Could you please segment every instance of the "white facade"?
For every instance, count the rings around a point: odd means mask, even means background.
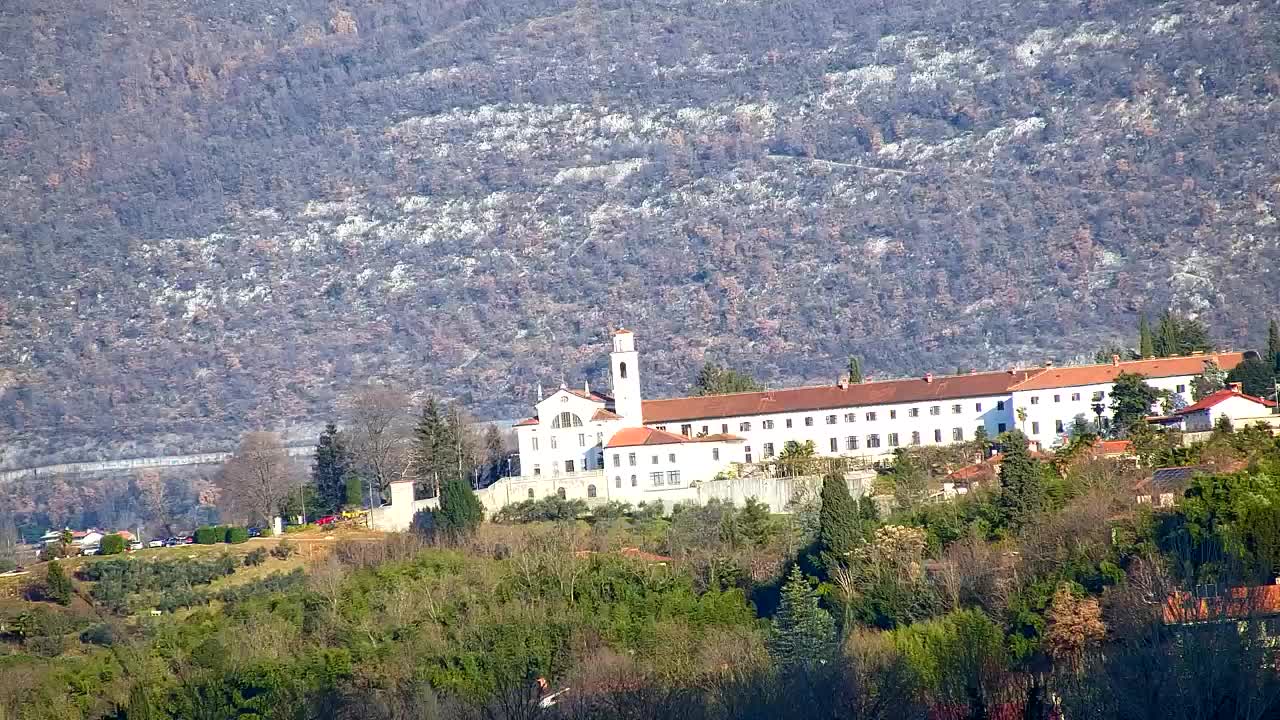
[[[1021,430],[1032,440],[1047,448],[1060,445],[1078,417],[1094,424],[1100,417],[1094,411],[1094,404],[1101,404],[1103,425],[1108,428],[1112,418],[1111,397],[1113,383],[1106,382],[1057,388],[1030,390],[1014,390],[1011,401],[1015,422],[1012,426]],[[1190,386],[1194,375],[1163,378],[1147,378],[1145,382],[1158,390],[1166,390],[1181,395],[1184,404],[1191,404]],[[1025,421],[1017,422],[1018,409],[1025,410]],[[1150,412],[1159,412],[1159,405],[1153,405]]]

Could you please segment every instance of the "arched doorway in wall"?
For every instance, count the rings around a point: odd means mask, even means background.
[[[597,490],[595,484],[590,484],[587,488],[587,498],[593,498],[597,497]]]
[[[559,487],[556,492],[558,497],[561,499],[566,499],[566,492],[564,487]]]

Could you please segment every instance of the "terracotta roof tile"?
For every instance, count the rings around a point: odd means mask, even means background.
[[[644,423],[656,423],[737,416],[744,416],[886,404],[935,401],[1006,394],[1014,384],[1024,381],[1044,371],[1038,369],[979,373],[951,376],[933,376],[930,380],[914,378],[850,384],[844,387],[828,385],[700,397],[690,397],[643,401]]]
[[[597,409],[592,417],[592,421],[615,420],[621,419],[621,417],[615,413],[605,409]]]
[[[1174,593],[1167,598],[1163,610],[1164,621],[1168,624],[1230,620],[1276,615],[1280,614],[1280,585],[1229,588],[1224,594],[1213,597],[1195,597],[1191,593],[1180,591]]]
[[[524,426],[535,425],[539,423],[539,418],[535,416],[521,420],[513,424],[515,427]]]
[[[1245,394],[1230,388],[1224,388],[1205,397],[1193,404],[1177,411],[1174,415],[1184,415],[1211,408],[1228,399],[1235,397],[1239,397],[1267,407],[1275,407],[1275,402]]]
[[[1102,364],[1048,368],[1032,377],[1014,386],[1012,390],[1040,390],[1100,384],[1112,382],[1122,372],[1140,374],[1148,378],[1156,378],[1199,374],[1207,360],[1214,359],[1223,370],[1230,370],[1242,361],[1244,352],[1230,352],[1121,362]]]
[[[622,429],[614,433],[604,447],[608,448],[650,445],[658,445],[677,444],[689,442],[690,438],[677,434],[645,427],[631,427]]]

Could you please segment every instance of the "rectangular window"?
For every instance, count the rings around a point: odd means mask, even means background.
[[[867,436],[867,448],[880,448],[880,439],[878,434],[871,434]]]
[[[655,465],[659,464],[660,460],[659,459],[659,455],[656,455],[656,454],[651,456],[651,464]]]
[[[1039,397],[1037,396],[1032,396],[1030,399],[1030,404],[1033,405],[1038,405],[1039,403]]]
[[[837,424],[838,420],[838,416],[833,414],[826,416],[826,424],[831,425]]]
[[[964,436],[963,429],[959,427],[953,428],[952,439],[956,442],[960,442],[964,440]]]
[[[1007,428],[1007,427],[1006,423],[999,423],[998,426],[998,434],[1006,432]]]
[[[551,449],[556,449],[557,447],[557,438],[553,435],[550,439],[550,445]]]
[[[932,416],[938,416],[941,412],[941,408],[937,405],[929,406],[929,414]]]
[[[537,437],[533,437],[531,440],[531,449],[535,451],[539,450],[539,441]]]
[[[1005,410],[1005,401],[1001,400],[997,402],[997,411],[1001,411]]]
[[[761,425],[763,430],[770,430],[774,428],[774,420],[770,419],[762,421]]]
[[[704,424],[701,428],[701,434],[705,436],[709,434],[709,426],[705,425]]]
[[[813,426],[814,421],[812,416],[806,416],[804,419],[804,424],[807,428]]]
[[[975,403],[975,411],[981,413],[983,408],[982,403]]]
[[[1033,421],[1031,424],[1032,435],[1038,435],[1040,432],[1040,425],[1038,421]]]
[[[1177,384],[1176,387],[1176,393],[1182,394],[1186,392],[1186,384]]]
[[[897,418],[897,411],[896,409],[892,409],[890,410],[889,411],[889,417],[891,420]]]
[[[650,472],[651,485],[655,487],[661,486],[663,482],[663,472]]]
[[[752,463],[752,452],[750,446],[744,446],[744,462],[748,463]]]
[[[913,431],[911,434],[911,443],[913,446],[917,446],[921,444],[921,437],[919,431]]]
[[[746,432],[750,431],[751,427],[750,422],[741,422],[738,429],[742,432]]]
[[[831,453],[838,452],[838,438],[833,437],[829,439],[829,445]]]
[[[934,429],[934,443],[942,443],[942,433],[941,429]]]
[[[919,408],[913,407],[908,410],[908,417],[915,418],[919,417]]]
[[[615,487],[619,489],[623,488],[622,487],[622,480],[621,476],[616,476],[615,479]]]
[[[1077,402],[1081,399],[1081,397],[1080,393],[1076,392],[1071,394],[1070,399]]]
[[[790,430],[793,426],[793,419],[788,417],[785,421],[785,427]]]
[[[1104,400],[1105,396],[1105,391],[1095,391],[1093,394],[1092,399],[1096,402]]]
[[[767,459],[773,457],[774,453],[774,447],[773,443],[764,443],[763,448],[763,452],[762,456]]]
[[[666,426],[664,425],[658,425],[654,428],[660,431],[666,431]]]
[[[877,415],[875,411],[871,411],[866,413],[865,417],[867,421],[872,422],[876,421]]]
[[[621,467],[621,461],[620,454],[615,453],[612,457],[613,461],[613,467]]]
[[[541,470],[540,465],[534,464],[532,472],[534,476],[541,476]]]
[[[952,414],[962,414],[962,404],[952,404]]]
[[[855,436],[847,436],[846,439],[846,450],[852,451],[858,449],[858,438]]]
[[[1063,420],[1055,420],[1055,433],[1060,434],[1064,433],[1064,424]]]
[[[726,423],[724,423],[721,430],[722,434],[728,434],[729,432],[729,425]]]
[[[676,455],[673,453],[669,453],[668,457],[668,461],[673,464],[676,462]]]
[[[1061,396],[1058,394],[1054,394],[1053,397],[1053,403],[1057,403],[1061,402]]]
[[[675,470],[673,471],[668,471],[667,476],[667,484],[671,486],[680,485],[680,471]]]
[[[692,424],[682,424],[681,429],[681,434],[687,437],[692,436]]]
[[[586,435],[583,433],[579,433],[579,443],[580,447],[586,447]]]
[[[628,453],[629,466],[633,466],[633,467],[637,465],[637,457],[636,453]]]
[[[887,436],[887,442],[889,447],[897,447],[899,444],[899,437],[898,433],[889,433]]]
[[[719,448],[712,448],[712,457],[713,461],[720,461],[720,452]]]
[[[636,475],[630,475],[630,483],[631,487],[638,487],[638,480]]]
[[[844,421],[847,423],[851,423],[856,421],[856,413],[846,413],[844,416]]]
[[[573,473],[575,470],[575,462],[572,460],[566,460],[564,464],[565,464],[565,473]]]

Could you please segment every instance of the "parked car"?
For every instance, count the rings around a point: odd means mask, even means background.
[[[195,540],[194,536],[186,536],[181,539],[181,544],[187,545],[194,544]]]
[[[182,539],[177,537],[171,537],[164,542],[165,547],[175,547],[182,544]]]
[[[334,515],[330,515],[321,518],[315,521],[315,524],[321,527],[324,527],[333,524],[338,518]]]
[[[148,547],[153,548],[158,548],[166,546],[166,540],[156,538],[158,539],[153,539],[148,542]]]
[[[260,537],[262,533],[260,528],[252,527],[248,529],[248,536],[252,538],[255,537]]]
[[[99,545],[90,545],[82,548],[81,554],[87,556],[98,555],[102,552]]]
[[[129,550],[134,551],[143,549],[144,545],[141,541],[134,541],[129,544]]]

